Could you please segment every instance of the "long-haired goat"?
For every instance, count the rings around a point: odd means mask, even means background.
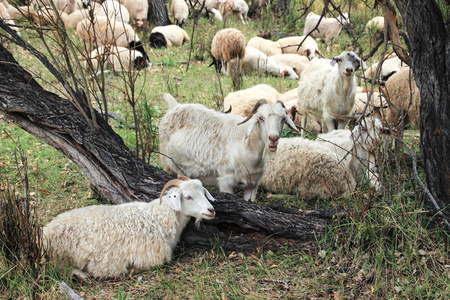
[[[254,107],[250,115],[246,118],[237,115],[221,113],[205,107],[199,104],[178,104],[171,95],[167,94],[164,97],[170,108],[161,121],[159,134],[160,140],[161,162],[165,171],[170,173],[184,175],[199,179],[206,185],[219,186],[221,192],[234,193],[235,188],[245,188],[244,200],[255,201],[257,190],[269,153],[276,152],[284,122],[295,132],[299,132],[287,114],[282,102],[271,104],[264,100],[260,100]]]

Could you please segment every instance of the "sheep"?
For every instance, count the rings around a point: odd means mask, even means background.
[[[216,20],[222,22],[223,22],[223,19],[222,15],[220,11],[214,8],[208,8],[207,11],[209,14],[213,14],[214,16],[214,20]]]
[[[282,54],[278,55],[274,55],[269,58],[279,65],[283,65],[292,67],[295,72],[298,76],[300,79],[301,72],[305,69],[309,62],[309,60],[306,56],[302,56],[295,54]]]
[[[335,57],[331,60],[325,59],[316,59],[311,61],[302,73],[302,80],[300,80],[298,90],[298,110],[303,116],[303,128],[305,128],[308,116],[311,115],[323,121],[323,131],[326,132],[336,129],[344,129],[354,104],[356,85],[355,72],[361,65],[363,69],[367,67],[365,63],[353,52],[344,51],[340,55]],[[302,129],[302,135],[305,136],[305,131]]]
[[[366,27],[365,29],[368,36],[371,32],[376,35],[377,35],[384,31],[384,17],[382,16],[377,16],[368,21],[367,25],[366,23]]]
[[[61,13],[60,16],[64,24],[65,28],[76,28],[79,22],[81,22],[81,21],[89,16],[89,11],[88,9],[84,9],[82,10],[78,10],[70,14],[70,15],[64,12]]]
[[[226,28],[228,29],[223,29],[217,32],[213,38],[211,44],[211,54],[213,61],[210,66],[214,64],[217,72],[220,73],[223,63],[231,61],[233,59],[237,59],[241,60],[244,58],[246,49],[245,44],[245,38],[241,31],[233,28]]]
[[[350,23],[347,12],[342,15],[340,15],[336,18],[329,18],[323,17],[318,26],[317,30],[312,31],[317,25],[321,16],[311,12],[306,17],[303,35],[307,35],[311,32],[310,37],[324,39],[327,45],[327,52],[330,52],[335,38],[338,36],[343,25],[346,25]]]
[[[171,7],[171,13],[173,17],[176,21],[176,25],[178,25],[183,28],[183,25],[187,19],[189,15],[189,8],[185,0],[172,0]]]
[[[147,67],[148,63],[142,53],[138,51],[122,47],[112,46],[102,46],[97,49],[91,52],[90,57],[93,72],[96,72],[99,68],[99,63],[106,62],[111,65],[113,70],[127,70],[136,69],[138,70]]]
[[[296,54],[305,56],[309,58],[310,60],[314,58],[317,54],[323,56],[323,54],[321,53],[315,40],[309,36],[305,38],[305,36],[291,36],[293,37],[288,37],[277,40],[281,47],[283,54]],[[301,43],[301,46],[298,50],[298,47]]]
[[[69,14],[73,13],[77,8],[76,7],[76,1],[74,0],[32,0],[30,6],[37,7],[35,8],[41,9],[45,7],[49,7],[52,8],[52,6],[51,2],[53,2],[57,10],[61,12],[65,12]]]
[[[287,113],[290,116],[297,128],[301,128],[302,124],[302,116],[298,112],[298,89],[296,88],[282,94],[278,99],[279,100],[284,103]],[[310,118],[306,126],[308,126],[304,129],[311,133],[315,134],[319,133],[321,129],[321,125],[314,119]]]
[[[175,46],[181,46],[186,42],[190,40],[190,39],[186,31],[180,27],[175,25],[168,25],[164,26],[158,26],[154,28],[151,32],[150,39],[149,37],[151,47],[157,48]]]
[[[125,6],[129,12],[130,16],[130,18],[133,22],[137,28],[142,28],[145,24],[147,22],[147,18],[149,7],[148,1],[146,0],[121,0],[121,4]]]
[[[182,177],[168,182],[163,189],[160,197],[148,203],[142,202],[134,202],[117,205],[96,205],[75,209],[61,214],[44,227],[43,232],[44,248],[52,260],[63,259],[73,261],[73,269],[72,273],[81,279],[85,279],[91,276],[103,279],[127,274],[131,271],[147,270],[154,266],[163,264],[171,260],[173,251],[187,222],[194,216],[196,224],[203,219],[210,220],[215,217],[215,210],[208,200],[215,201],[199,180]]]
[[[278,193],[297,194],[301,199],[329,198],[342,196],[351,193],[355,187],[365,176],[369,181],[370,187],[377,189],[379,188],[378,176],[375,172],[375,159],[370,151],[378,143],[383,130],[381,120],[368,118],[362,120],[361,124],[357,125],[353,130],[337,130],[319,135],[315,141],[302,138],[281,138],[276,156],[269,160],[263,174],[261,187],[267,191]]]
[[[78,23],[76,30],[78,35],[84,43],[87,50],[91,50],[91,44],[95,42],[97,47],[104,45],[114,45],[122,47],[125,47],[136,50],[142,53],[143,57],[148,60],[147,54],[139,38],[133,29],[129,24],[118,22],[114,20],[110,20],[106,17],[102,16],[98,16],[91,20],[87,18]]]
[[[245,0],[225,0],[225,2],[223,6],[223,15],[226,16],[234,14],[232,15],[238,15],[243,24],[248,24],[247,17],[248,12],[249,8],[248,5]]]
[[[378,92],[375,91],[371,93],[369,92],[357,92],[355,95],[355,101],[354,105],[352,109],[352,115],[356,117],[364,115],[372,115],[379,119],[384,119],[384,114],[385,116],[384,110],[387,106],[387,102],[385,96]],[[369,98],[370,94],[372,96]]]
[[[282,102],[271,104],[264,100],[260,100],[254,107],[250,115],[246,118],[232,114],[225,114],[207,108],[199,104],[178,104],[172,96],[166,94],[164,97],[168,105],[169,109],[160,122],[159,128],[161,163],[165,171],[174,174],[182,174],[199,179],[206,185],[219,186],[221,192],[234,193],[235,188],[244,188],[244,200],[254,202],[264,167],[268,157],[276,151],[283,124],[286,123],[295,133],[299,132],[287,114]]]
[[[254,37],[248,41],[247,46],[255,48],[259,50],[268,56],[270,56],[282,54],[281,45],[277,42],[269,40],[259,37]]]
[[[387,80],[385,86],[386,96],[389,100],[389,107],[386,114],[386,119],[389,124],[396,126],[398,126],[403,114],[404,120],[404,126],[411,124],[412,127],[416,129],[420,129],[420,92],[413,77],[409,67],[405,67],[393,75]]]
[[[251,47],[246,47],[246,54],[242,62],[242,70],[247,73],[256,71],[259,74],[267,73],[274,76],[279,76],[283,78],[293,79],[298,79],[298,76],[293,68],[289,66],[285,66],[279,65],[269,57],[268,57],[262,52],[255,48]],[[228,72],[230,68],[228,68],[227,71]]]
[[[20,32],[18,27],[16,27],[14,20],[11,19],[7,9],[3,3],[0,3],[0,18],[4,20],[10,27],[13,30],[19,35],[17,36],[21,36]]]
[[[380,70],[379,78],[384,81],[388,80],[390,76],[391,76],[405,66],[401,60],[396,56],[394,56],[394,57],[386,59],[382,61],[381,72]],[[375,76],[375,73],[378,67],[379,63],[375,63],[369,68],[364,72],[364,76],[369,79],[370,79]]]
[[[104,16],[109,18],[110,19],[114,19],[118,22],[129,23],[130,21],[130,14],[126,7],[118,2],[113,0],[106,0],[101,6],[99,10],[96,11],[95,16]]]
[[[275,103],[280,96],[280,93],[274,88],[266,84],[260,84],[247,89],[229,93],[224,99],[223,104],[224,111],[229,111],[233,114],[238,115],[244,117],[248,116],[251,112],[256,103],[261,99],[265,99],[269,103]]]

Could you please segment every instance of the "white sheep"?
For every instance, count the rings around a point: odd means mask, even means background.
[[[142,53],[143,56],[148,60],[147,54],[138,36],[130,25],[125,23],[115,21],[103,16],[99,16],[91,20],[87,18],[78,23],[76,30],[78,35],[84,44],[87,50],[91,50],[91,46],[98,47],[105,45],[114,45],[128,48],[136,50]]]
[[[199,179],[206,185],[219,186],[221,192],[234,193],[235,188],[245,188],[244,200],[255,201],[258,188],[265,164],[270,154],[276,151],[282,128],[284,123],[288,124],[294,132],[299,133],[281,102],[270,104],[263,100],[259,101],[247,118],[231,114],[225,114],[207,108],[199,104],[178,104],[172,96],[166,94],[165,99],[170,108],[160,122],[159,130],[161,161],[165,171],[175,174],[182,174]]]
[[[128,10],[125,6],[120,4],[119,2],[112,0],[106,0],[106,1],[102,3],[101,8],[96,11],[95,16],[104,16],[117,21],[118,22],[129,23],[130,21],[130,14]]]
[[[375,73],[380,63],[378,62],[369,67],[364,73],[364,75],[367,79],[371,79],[371,78],[375,76],[375,80],[376,79],[380,79],[384,81],[388,80],[390,76],[399,71],[406,66],[397,56],[394,56],[394,57],[383,60],[382,61],[381,70],[378,78],[374,75],[376,75]]]
[[[259,37],[253,37],[248,41],[247,46],[255,48],[259,50],[268,56],[278,55],[282,54],[281,45],[277,42],[269,40]]]
[[[261,185],[265,190],[275,193],[297,194],[300,199],[323,198],[330,198],[343,196],[352,192],[357,184],[361,182],[363,178],[368,179],[370,186],[375,189],[379,188],[378,176],[375,170],[375,158],[371,153],[372,148],[376,146],[379,141],[383,128],[380,119],[367,118],[362,120],[361,124],[357,125],[353,130],[337,130],[319,135],[315,141],[302,138],[281,138],[276,155],[268,162],[263,175]]]
[[[299,78],[295,71],[292,67],[288,66],[279,65],[269,57],[268,57],[262,52],[255,48],[251,47],[246,47],[245,53],[246,52],[245,56],[242,60],[242,68],[243,72],[247,73],[256,72],[260,75],[263,74],[268,74],[294,80]],[[227,72],[228,74],[231,68],[227,68]]]
[[[59,215],[43,228],[44,247],[52,260],[63,259],[73,262],[73,274],[82,279],[92,276],[98,278],[106,278],[124,275],[132,271],[146,270],[171,260],[173,251],[179,240],[182,231],[191,217],[195,217],[197,223],[203,219],[209,220],[214,218],[215,210],[208,200],[215,201],[199,180],[182,177],[168,182],[163,189],[160,197],[148,203],[142,202],[135,202],[116,205],[97,205],[75,209]]]
[[[305,128],[308,116],[312,116],[323,121],[323,131],[326,132],[336,129],[344,129],[354,104],[356,85],[355,73],[359,67],[366,68],[366,64],[353,52],[345,51],[331,60],[325,59],[316,59],[311,61],[302,73],[298,89],[298,97],[299,101],[298,110],[303,116],[303,128]],[[303,130],[301,135],[305,136],[305,131]]]
[[[347,12],[343,14],[343,16],[340,15],[336,18],[329,18],[323,17],[321,21],[320,18],[321,16],[311,12],[306,16],[305,25],[303,35],[307,35],[315,28],[320,19],[320,23],[317,29],[313,31],[310,35],[311,37],[316,38],[324,39],[327,44],[327,52],[330,52],[335,38],[338,36],[343,25],[346,25],[350,23]]]
[[[121,0],[120,3],[126,7],[129,12],[130,16],[130,19],[133,21],[134,25],[138,28],[142,28],[145,24],[147,22],[147,18],[149,7],[149,5],[148,0]]]
[[[186,31],[180,27],[175,25],[168,25],[164,26],[158,26],[153,28],[151,32],[150,38],[150,42],[151,46],[157,48],[175,46],[181,46],[186,42],[190,40],[190,39]]]
[[[111,66],[112,69],[116,71],[120,70],[124,70],[141,69],[147,67],[148,62],[144,56],[139,51],[117,46],[107,45],[109,46],[102,46],[97,49],[93,50],[90,55],[91,67],[94,74],[99,70],[99,65],[106,63],[105,67]]]
[[[224,4],[223,5],[223,14],[224,16],[233,15],[238,15],[239,19],[241,20],[243,24],[248,24],[247,17],[248,12],[249,8],[248,5],[245,0],[225,0]]]
[[[20,37],[21,35],[18,27],[16,27],[14,20],[12,20],[7,9],[2,2],[1,4],[0,2],[0,18],[3,19],[6,24],[10,25],[10,28],[15,31]]]
[[[76,10],[74,13],[68,14],[64,12],[60,13],[60,16],[64,24],[65,28],[76,28],[79,22],[80,22],[84,19],[89,17],[89,14],[90,10],[88,9],[84,9],[80,10]]]
[[[245,117],[249,115],[256,104],[260,99],[265,99],[269,103],[273,103],[277,102],[278,98],[280,97],[280,93],[274,88],[266,84],[261,84],[242,90],[229,93],[224,99],[223,103],[224,111],[228,112],[229,111],[234,114],[240,116]]]
[[[309,59],[305,56],[303,56],[295,54],[281,54],[277,55],[269,56],[271,57],[269,58],[279,65],[289,66],[293,68],[293,69],[299,77],[300,78],[302,72],[307,66],[309,62]]]
[[[378,92],[374,91],[371,93],[368,91],[364,92],[357,92],[355,95],[355,102],[352,111],[352,115],[356,117],[364,115],[372,115],[379,119],[384,119],[385,112],[384,112],[387,107],[387,101],[384,95]]]
[[[176,21],[176,25],[179,25],[181,28],[189,16],[189,8],[185,0],[172,0],[171,7],[171,13],[173,17]]]
[[[370,32],[371,33],[375,35],[377,35],[384,31],[384,17],[382,16],[377,16],[368,21],[368,22],[365,29],[368,36]]]
[[[305,38],[305,36],[293,36],[284,38],[278,40],[279,45],[280,44],[283,54],[296,54],[305,56],[309,58],[309,59],[313,59],[317,54],[323,56],[318,47],[317,42],[313,38],[309,36]],[[299,49],[298,47],[301,43],[301,47]]]
[[[45,7],[48,7],[52,8],[51,2],[53,2],[56,7],[58,11],[63,12],[67,12],[65,13],[69,14],[73,13],[77,8],[76,7],[76,1],[74,0],[32,0],[30,4],[30,6],[35,7],[39,9],[41,9]]]

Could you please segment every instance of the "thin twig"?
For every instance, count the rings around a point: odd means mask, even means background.
[[[419,176],[417,169],[417,159],[415,153],[405,144],[407,143],[402,142],[403,145],[406,150],[410,155],[412,159],[414,176],[416,180],[428,197],[429,201],[430,200],[437,211],[438,215],[439,215],[443,218],[444,222],[450,230],[450,225],[445,216],[442,212],[442,210],[429,190],[422,181]]]

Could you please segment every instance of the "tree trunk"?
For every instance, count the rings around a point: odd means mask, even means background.
[[[172,24],[168,16],[167,8],[165,2],[162,0],[148,0],[149,6],[148,15],[147,19],[149,23],[157,26],[161,26],[168,25]]]
[[[115,204],[132,201],[148,201],[158,197],[165,183],[173,177],[136,157],[125,145],[122,140],[101,117],[97,115],[98,129],[92,129],[82,115],[69,100],[61,98],[57,95],[46,91],[33,79],[31,75],[20,67],[9,52],[0,43],[0,110],[9,119],[25,130],[54,147],[73,161],[87,174],[96,190]],[[187,245],[210,245],[210,239],[215,236],[225,243],[225,248],[232,250],[249,250],[264,244],[271,244],[276,247],[285,247],[285,244],[296,246],[300,243],[315,240],[323,231],[336,213],[332,210],[305,212],[294,209],[248,203],[232,195],[212,192],[217,200],[214,204],[218,217],[197,229],[191,224],[182,236]]]
[[[436,2],[432,0],[416,0],[412,1],[402,0],[394,0],[405,23],[412,47],[411,56],[413,62],[412,67],[416,83],[420,91],[421,103],[420,109],[421,127],[421,148],[428,188],[446,215],[450,217],[450,90],[450,34],[446,28],[442,14]]]

